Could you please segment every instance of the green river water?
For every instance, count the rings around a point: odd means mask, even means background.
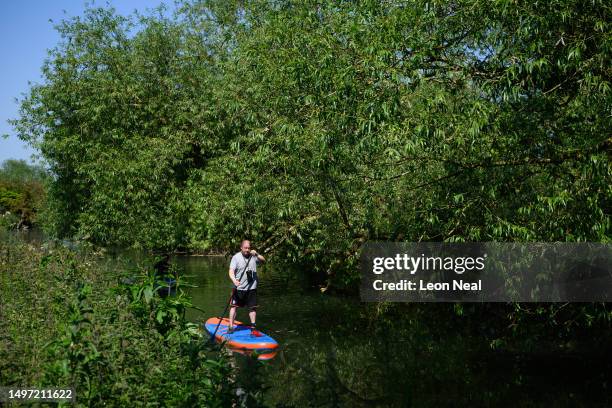
[[[513,353],[492,350],[487,337],[491,333],[486,324],[469,326],[449,312],[451,305],[407,305],[382,319],[371,319],[376,306],[360,302],[359,298],[325,294],[308,284],[306,271],[280,271],[267,263],[258,270],[258,327],[280,342],[280,349],[275,358],[258,364],[244,355],[235,354],[238,382],[246,388],[255,390],[264,387],[265,401],[272,406],[381,406],[595,406],[609,402],[606,396],[610,372],[610,361],[591,362],[578,355],[561,356],[538,353]],[[207,312],[192,311],[188,316],[194,322],[221,314],[228,299],[231,286],[227,273],[230,260],[223,257],[175,256],[173,261],[195,287],[187,289],[197,307]],[[245,310],[239,310],[238,320],[249,321]]]

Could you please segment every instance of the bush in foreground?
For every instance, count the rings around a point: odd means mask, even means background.
[[[174,406],[226,406],[231,404],[232,385],[227,361],[223,356],[212,353],[198,332],[197,326],[184,320],[183,313],[190,300],[180,293],[175,297],[162,298],[156,295],[154,279],[143,270],[138,276],[127,279],[118,272],[101,271],[94,254],[82,254],[60,247],[42,250],[26,244],[1,244],[0,256],[0,384],[34,387],[75,387],[79,406],[136,406],[151,405]]]

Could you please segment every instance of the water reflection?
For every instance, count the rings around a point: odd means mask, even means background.
[[[255,358],[261,361],[265,361],[270,360],[276,357],[278,353],[277,349],[272,351],[267,350],[262,352],[258,352],[257,350],[251,350],[234,347],[228,347],[230,352],[239,354],[251,358]]]

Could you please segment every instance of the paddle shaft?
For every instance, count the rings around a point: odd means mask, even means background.
[[[225,308],[213,333],[211,336],[211,341],[214,340],[215,336],[222,321],[223,317],[224,317],[231,302],[234,292],[235,289],[233,287],[228,301]]]

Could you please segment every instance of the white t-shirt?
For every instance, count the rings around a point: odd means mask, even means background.
[[[233,269],[237,280],[239,280],[240,284],[237,288],[239,290],[245,290],[256,289],[257,285],[257,272],[256,274],[257,265],[262,262],[255,256],[245,257],[241,252],[237,252],[232,258],[230,264],[230,269]],[[252,271],[252,281],[249,283],[249,273],[246,271]]]

